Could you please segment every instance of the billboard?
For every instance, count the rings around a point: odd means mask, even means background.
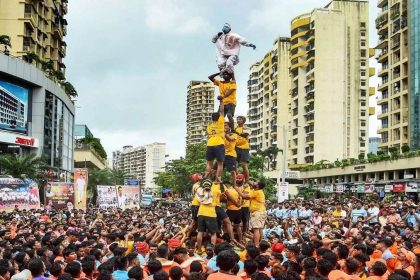
[[[0,112],[1,116],[0,121],[0,129],[26,134],[27,132],[28,101],[29,97],[29,89],[19,86],[15,84],[9,83],[3,80],[0,80]]]
[[[58,182],[48,182],[45,192],[45,197],[46,205],[54,209],[73,209],[75,204],[74,187],[74,183]]]
[[[40,207],[39,189],[37,184],[34,181],[27,179],[24,181],[20,179],[12,178],[0,178],[0,211],[13,211],[16,207],[20,209],[39,209]]]
[[[279,184],[278,191],[278,203],[280,203],[288,199],[288,183],[286,182],[282,182]]]
[[[97,186],[99,207],[104,209],[109,208],[117,208],[126,209],[135,207],[139,208],[140,200],[140,191],[138,186]]]
[[[74,171],[74,185],[75,195],[74,193],[75,199],[75,208],[77,209],[81,209],[86,210],[87,197],[88,175],[88,169],[84,168],[75,168]]]

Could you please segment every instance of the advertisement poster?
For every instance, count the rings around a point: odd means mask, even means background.
[[[50,207],[54,209],[73,209],[75,204],[74,189],[74,183],[58,182],[48,182],[46,188],[45,193],[46,203],[47,207]]]
[[[407,192],[412,192],[417,193],[418,191],[418,186],[417,182],[409,182],[408,184],[407,182],[406,191]]]
[[[393,184],[393,192],[405,192],[405,183],[395,183],[397,184]]]
[[[27,209],[40,209],[40,204],[39,189],[37,184],[31,180],[24,180],[13,178],[0,178],[0,211],[13,211],[15,207]]]
[[[280,203],[288,199],[288,183],[286,182],[279,184],[278,193],[278,203]]]
[[[97,186],[98,200],[99,208],[103,209],[112,208],[116,208],[118,207],[117,194],[116,187],[114,186]]]
[[[375,186],[372,184],[365,184],[364,187],[364,192],[367,193],[373,193],[375,190]]]
[[[74,173],[74,178],[75,200],[75,208],[77,209],[81,209],[86,210],[87,197],[88,175],[88,169],[84,168],[75,168]]]
[[[0,80],[0,97],[2,98],[2,102],[0,102],[1,119],[0,120],[0,129],[16,132],[23,133],[27,133],[27,123],[28,101],[29,92],[26,88],[10,83]]]
[[[393,188],[393,185],[388,185],[390,184],[384,186],[386,187],[384,188],[385,192],[392,192]]]
[[[343,193],[344,191],[344,186],[342,185],[335,185],[337,186],[333,186],[335,187],[334,192],[339,193]]]
[[[117,193],[118,207],[122,209],[127,209],[136,207],[139,208],[140,198],[140,191],[138,186],[131,186],[128,185],[124,186],[117,186]]]

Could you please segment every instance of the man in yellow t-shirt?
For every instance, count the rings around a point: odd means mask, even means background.
[[[265,223],[266,219],[265,196],[263,190],[265,186],[265,182],[259,181],[255,186],[253,190],[248,194],[243,193],[239,188],[235,186],[235,189],[243,199],[250,199],[250,205],[249,207],[251,219],[250,220],[251,227],[253,232],[254,244],[258,247],[263,235],[263,230]]]
[[[200,182],[202,178],[202,176],[198,173],[194,173],[196,174],[193,174],[189,177],[190,179],[194,184],[193,183],[191,194],[192,194],[191,209],[192,218],[192,222],[190,226],[188,226],[187,237],[189,237],[193,231],[194,232],[196,230],[197,222],[197,217],[198,211],[200,204],[196,196],[197,189],[200,187]]]
[[[220,183],[212,183],[212,181],[208,179],[204,179],[197,191],[197,199],[199,200],[200,204],[197,216],[198,216],[197,222],[198,226],[198,230],[196,247],[200,252],[202,243],[203,236],[207,231],[211,236],[211,243],[215,245],[216,243],[216,234],[218,230],[217,218],[216,209],[217,202],[220,201],[221,193]]]
[[[237,160],[238,165],[241,165],[243,169],[243,173],[245,177],[245,182],[248,182],[249,178],[249,172],[248,165],[250,154],[250,148],[249,139],[248,139],[251,132],[245,125],[246,119],[244,116],[238,116],[237,119],[237,127],[236,127],[234,132],[238,135],[236,146]]]
[[[242,230],[243,234],[244,234],[248,233],[250,216],[249,209],[250,201],[247,199],[242,199],[241,210]],[[248,194],[252,191],[251,190],[249,183],[245,183],[245,178],[243,174],[237,174],[236,179],[236,184],[241,190],[244,194]]]
[[[208,77],[215,85],[219,87],[219,94],[218,99],[222,101],[225,107],[224,116],[227,116],[229,121],[230,126],[233,130],[234,125],[234,121],[233,117],[235,113],[236,104],[237,102],[236,98],[236,94],[237,88],[235,79],[234,74],[226,71],[220,73],[216,73]],[[220,74],[224,81],[220,81],[214,78]]]
[[[227,124],[225,121],[224,127],[225,137],[224,141],[225,147],[225,152],[224,169],[231,173],[232,179],[233,184],[235,184],[236,172],[236,144],[238,135],[233,133],[231,133],[231,129],[228,122]]]
[[[230,220],[233,225],[233,228],[238,236],[240,243],[242,240],[242,232],[240,224],[241,224],[241,209],[242,199],[239,195],[238,193],[231,185],[225,184],[226,188],[227,203],[227,209],[226,213]]]
[[[207,178],[211,172],[215,158],[217,162],[216,182],[220,182],[223,169],[223,164],[225,157],[225,153],[224,140],[225,136],[224,129],[224,116],[223,118],[224,110],[224,106],[222,101],[220,101],[219,111],[211,114],[212,122],[207,127],[206,131],[208,135],[207,147],[206,154],[207,165],[205,173],[205,177]]]

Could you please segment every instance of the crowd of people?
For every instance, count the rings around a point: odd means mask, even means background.
[[[235,126],[236,84],[232,67],[238,63],[239,45],[256,47],[235,34],[230,34],[230,25],[226,24],[221,32],[212,39],[218,49],[218,65],[221,72],[210,76],[210,80],[219,88],[219,111],[212,114],[212,122],[207,128],[208,137],[206,154],[207,166],[205,172],[190,175],[192,199],[190,206],[153,206],[147,210],[134,207],[130,209],[118,208],[99,209],[93,205],[89,205],[86,211],[74,209],[61,210],[50,207],[29,210],[16,208],[13,212],[0,212],[0,280],[73,280],[141,280],[145,279],[162,280],[307,280],[420,280],[420,208],[408,198],[395,198],[390,204],[379,200],[359,199],[355,197],[344,199],[287,200],[281,203],[271,203],[265,199],[264,182],[250,178],[248,169],[249,153],[249,129],[245,126],[246,118],[238,115]],[[230,180],[222,181],[223,169],[230,174]],[[243,172],[237,173],[239,166]],[[223,80],[215,79],[220,75]]]

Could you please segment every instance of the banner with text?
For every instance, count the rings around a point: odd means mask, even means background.
[[[39,190],[38,186],[34,181],[27,179],[24,181],[20,179],[12,178],[0,178],[0,211],[13,211],[17,207],[20,209],[40,209],[40,203]]]
[[[54,209],[70,209],[68,210],[74,209],[75,202],[74,189],[74,184],[65,182],[48,182],[45,193],[45,199],[47,207],[50,207]]]
[[[117,186],[117,193],[118,207],[122,209],[134,208],[135,207],[139,208],[140,198],[140,191],[139,186],[126,185],[124,186]]]
[[[88,169],[86,168],[81,168],[77,169],[77,167],[74,171],[74,178],[75,200],[75,208],[77,209],[81,209],[86,210],[87,193],[88,179]]]
[[[116,208],[118,207],[117,194],[116,187],[114,186],[102,186],[98,185],[97,188],[98,198],[98,202],[99,208],[103,209],[112,208]]]
[[[280,203],[288,199],[288,183],[286,182],[282,182],[279,184],[278,191],[278,203]]]

